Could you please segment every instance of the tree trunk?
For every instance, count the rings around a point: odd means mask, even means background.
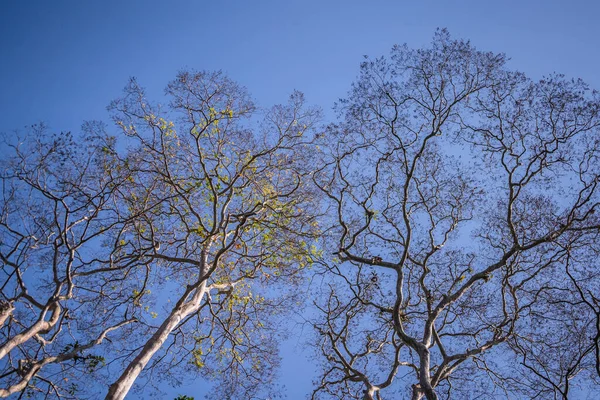
[[[13,304],[7,301],[1,300],[0,301],[0,327],[2,327],[3,326],[5,321],[10,317],[15,308]]]
[[[430,354],[428,349],[424,346],[419,349],[420,362],[419,379],[420,380],[419,384],[421,391],[428,400],[438,400],[437,394],[431,385],[430,370]]]
[[[131,388],[134,382],[156,352],[160,349],[171,333],[178,325],[185,318],[199,309],[206,290],[206,279],[195,290],[194,296],[187,302],[182,302],[177,304],[170,314],[158,329],[146,343],[141,351],[130,363],[119,378],[110,387],[105,400],[123,400]]]
[[[37,322],[28,329],[22,333],[16,335],[3,344],[0,348],[0,359],[2,359],[16,347],[26,342],[33,337],[38,334],[47,332],[55,326],[59,319],[62,310],[58,302],[53,302],[40,316]],[[47,322],[45,318],[48,312],[52,313],[50,318]],[[10,315],[6,314],[1,316],[4,318],[2,322]],[[14,308],[8,308],[6,312],[10,313]]]

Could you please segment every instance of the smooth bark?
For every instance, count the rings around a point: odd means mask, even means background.
[[[189,301],[185,302],[186,295],[182,296],[181,300],[176,305],[170,314],[161,325],[158,329],[146,343],[140,353],[131,361],[122,374],[110,387],[106,399],[109,400],[123,400],[140,374],[157,351],[159,351],[171,333],[186,317],[199,310],[203,298],[206,292],[206,280],[204,280],[194,288],[188,288],[187,293],[193,292],[192,298]]]

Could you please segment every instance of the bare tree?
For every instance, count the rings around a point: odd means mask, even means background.
[[[403,46],[393,48],[391,57],[365,61],[348,97],[337,105],[342,122],[331,126],[323,164],[313,180],[329,200],[329,222],[332,229],[327,245],[334,258],[326,261],[322,289],[329,293],[316,302],[322,316],[314,321],[323,371],[312,397],[382,399],[386,393],[419,399],[525,396],[566,398],[573,388],[600,394],[598,368],[598,260],[600,221],[598,217],[600,172],[599,153],[600,97],[582,82],[556,75],[536,82],[506,68],[504,55],[478,51],[467,42],[453,39],[443,30],[436,33],[431,48],[413,50]]]

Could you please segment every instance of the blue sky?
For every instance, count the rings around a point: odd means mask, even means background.
[[[600,1],[484,1],[381,1],[274,0],[218,1],[91,1],[19,1],[3,0],[0,5],[0,132],[10,132],[26,125],[42,121],[55,130],[77,130],[84,120],[96,119],[107,120],[106,105],[121,92],[129,76],[136,76],[152,97],[159,99],[166,84],[182,68],[221,70],[246,86],[261,106],[282,102],[295,89],[305,92],[308,102],[329,110],[334,101],[345,95],[358,70],[362,55],[377,56],[388,53],[393,44],[406,42],[413,47],[427,45],[437,27],[447,27],[453,36],[469,39],[480,49],[508,53],[511,66],[537,78],[556,71],[571,77],[579,77],[600,89],[600,26],[597,22],[600,11]],[[292,341],[298,348],[286,344],[283,375],[290,399],[303,398],[302,393],[309,390],[311,366],[309,362],[296,362],[302,342]],[[174,391],[194,395],[194,389],[188,388]]]
[[[405,42],[413,46],[421,46],[429,42],[436,27],[447,27],[454,36],[470,39],[478,48],[506,52],[512,59],[512,66],[535,76],[557,71],[586,80],[595,87],[600,87],[598,68],[600,64],[599,26],[600,3],[593,1],[366,1],[261,0],[231,1],[16,1],[4,0],[0,7],[0,47],[2,54],[0,65],[0,131],[8,131],[42,120],[56,130],[77,130],[83,120],[107,118],[105,108],[109,101],[118,96],[128,77],[135,76],[153,94],[160,96],[165,85],[182,68],[221,69],[248,88],[261,105],[283,102],[293,89],[304,91],[309,102],[319,104],[326,109],[345,93],[356,74],[363,54],[377,56],[387,53],[393,44]]]

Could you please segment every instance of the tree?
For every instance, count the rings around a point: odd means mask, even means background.
[[[277,364],[275,340],[278,332],[269,326],[270,315],[284,308],[285,302],[265,287],[274,287],[280,279],[292,284],[299,271],[311,261],[310,245],[317,233],[312,196],[305,179],[306,172],[300,164],[300,154],[309,154],[310,131],[320,116],[317,109],[305,109],[303,95],[294,92],[288,105],[275,107],[266,113],[264,121],[254,129],[256,108],[244,89],[219,73],[182,73],[167,87],[173,118],[147,101],[141,88],[133,80],[126,91],[126,96],[112,104],[115,121],[136,146],[119,165],[130,170],[128,188],[120,192],[120,199],[130,214],[137,216],[131,228],[119,237],[130,257],[147,262],[148,278],[135,292],[135,301],[140,305],[146,299],[152,279],[171,278],[175,284],[170,293],[173,302],[159,326],[149,326],[148,335],[141,338],[140,347],[125,358],[125,368],[121,375],[110,387],[107,399],[122,399],[138,376],[148,365],[161,349],[169,349],[158,358],[162,364],[179,365],[185,358],[207,376],[217,375],[225,385],[219,387],[223,396],[249,398],[259,391],[267,390],[273,367]]]
[[[244,89],[220,73],[183,72],[165,89],[172,102],[165,108],[149,103],[142,88],[132,79],[123,97],[110,105],[115,122],[124,134],[121,146],[102,123],[86,123],[82,142],[66,133],[51,139],[42,129],[15,147],[16,154],[4,164],[0,252],[5,279],[2,291],[3,372],[0,379],[9,386],[0,395],[43,389],[48,397],[75,397],[89,372],[111,382],[107,398],[123,399],[141,374],[179,381],[182,372],[200,374],[217,381],[216,392],[224,398],[250,398],[275,386],[274,371],[278,363],[277,340],[284,334],[277,328],[277,317],[295,301],[294,292],[281,290],[281,284],[294,285],[317,252],[312,245],[318,234],[312,186],[307,184],[305,162],[311,155],[312,130],[320,117],[319,110],[305,107],[302,94],[294,93],[287,104],[259,111]],[[51,364],[57,366],[45,376],[41,370]],[[110,334],[111,342],[102,341]]]
[[[348,97],[337,105],[341,122],[330,125],[322,163],[313,180],[329,201],[327,247],[333,259],[324,259],[322,294],[316,304],[321,315],[314,322],[323,369],[312,397],[380,399],[387,393],[418,399],[494,397],[499,396],[565,398],[575,389],[600,393],[598,345],[599,242],[600,174],[600,96],[583,82],[554,75],[536,82],[506,68],[504,55],[478,51],[466,41],[454,40],[443,30],[436,33],[431,48],[412,50],[405,46],[394,47],[390,56],[365,61]]]
[[[275,389],[280,317],[305,299],[301,288],[308,269],[323,282],[316,289],[315,344],[322,369],[312,398],[377,399],[394,395],[419,399],[492,397],[566,398],[580,392],[600,393],[600,277],[599,271],[600,95],[581,82],[555,75],[536,82],[506,67],[504,55],[482,52],[440,30],[429,49],[394,48],[390,58],[366,59],[347,99],[337,104],[340,120],[318,135],[319,110],[307,107],[301,94],[294,93],[287,104],[260,111],[244,89],[220,73],[182,72],[167,87],[168,105],[152,104],[134,79],[110,108],[120,134],[118,139],[101,123],[85,123],[82,136],[50,135],[43,126],[34,126],[29,135],[8,143],[14,152],[1,163],[0,232],[1,291],[0,306],[0,395],[79,398],[95,382],[109,383],[108,399],[123,399],[137,383],[138,390],[166,379],[176,384],[191,373],[216,381],[213,398],[256,398]]]
[[[112,271],[107,265],[110,258],[118,256],[119,244],[110,242],[99,248],[98,242],[122,230],[126,222],[111,208],[111,199],[126,179],[115,173],[111,178],[101,173],[107,137],[89,136],[83,146],[76,143],[70,133],[51,136],[43,125],[31,126],[31,133],[6,144],[14,150],[14,156],[4,162],[0,177],[2,193],[0,199],[0,260],[2,268],[0,310],[0,377],[2,381],[0,397],[6,397],[19,392],[46,397],[74,397],[78,385],[69,379],[85,373],[92,373],[104,364],[105,338],[118,339],[137,319],[128,313],[116,315],[114,309],[122,297],[113,291],[113,305],[104,305],[102,289],[94,284],[101,279],[119,280],[119,271]]]

